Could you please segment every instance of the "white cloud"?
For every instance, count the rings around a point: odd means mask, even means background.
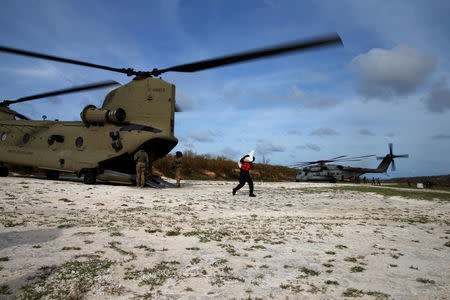
[[[442,78],[432,86],[430,90],[428,95],[423,99],[425,101],[426,107],[430,112],[434,112],[443,113],[446,109],[450,110],[450,89],[445,78]]]
[[[297,148],[302,149],[308,149],[316,151],[320,151],[321,147],[316,144],[309,143],[305,143],[304,145],[297,146]]]
[[[62,75],[61,71],[57,68],[50,64],[46,63],[41,63],[40,65],[27,68],[0,68],[0,72],[9,72],[17,75],[23,77],[29,77],[41,79],[53,79],[61,77]]]
[[[304,103],[303,106],[306,108],[324,109],[332,107],[337,105],[339,103],[338,102],[335,98],[329,97],[327,98],[321,98],[314,100],[309,101]]]
[[[336,135],[340,134],[333,129],[326,127],[322,127],[312,131],[310,134],[310,136],[328,136]]]
[[[406,45],[399,45],[391,50],[387,50],[375,48],[364,54],[360,54],[352,60],[349,66],[351,70],[359,75],[361,79],[357,87],[359,92],[368,98],[380,98],[384,100],[388,100],[395,95],[405,95],[415,91],[421,84],[423,84],[435,68],[436,62],[436,58],[431,55],[421,54],[416,50]]]
[[[367,129],[362,129],[357,132],[361,135],[374,136],[375,134],[371,131]]]
[[[301,135],[302,134],[301,131],[297,130],[293,129],[295,130],[292,130],[288,131],[288,134],[291,135]]]
[[[191,138],[200,142],[213,142],[213,139],[208,135],[204,133],[197,131],[189,131],[188,134]]]
[[[231,159],[234,159],[239,156],[240,153],[234,149],[228,146],[219,151],[219,156],[224,156]]]
[[[285,146],[282,145],[275,141],[269,143],[259,144],[256,149],[257,151],[258,152],[264,155],[267,154],[275,152],[284,152],[285,150]]]
[[[433,135],[432,139],[440,140],[444,140],[446,139],[450,140],[450,135],[448,134],[439,134],[434,136]]]

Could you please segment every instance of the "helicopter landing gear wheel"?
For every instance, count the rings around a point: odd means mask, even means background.
[[[95,184],[96,182],[96,170],[94,169],[89,169],[85,172],[84,176],[83,181],[85,184]]]
[[[0,167],[0,177],[7,177],[9,174],[9,169],[6,167]]]
[[[50,170],[46,170],[45,172],[46,178],[52,180],[56,180],[58,179],[60,174],[59,173],[58,171]]]

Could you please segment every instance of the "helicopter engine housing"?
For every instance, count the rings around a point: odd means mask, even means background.
[[[86,126],[93,125],[97,125],[105,123],[105,122],[117,124],[121,124],[126,118],[126,113],[124,109],[120,108],[110,110],[98,108],[93,105],[87,105],[82,111],[80,115],[82,120]]]

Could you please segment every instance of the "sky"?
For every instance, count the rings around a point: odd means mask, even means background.
[[[316,37],[336,32],[342,39],[344,47],[329,47],[191,73],[165,72],[161,78],[176,85],[176,100],[183,112],[176,113],[175,134],[179,142],[172,152],[191,150],[198,154],[227,157],[234,160],[254,149],[257,162],[267,161],[272,164],[289,166],[297,162],[326,159],[341,155],[387,155],[389,143],[393,143],[394,154],[409,154],[409,158],[396,158],[396,171],[391,170],[383,177],[430,176],[450,173],[450,38],[449,1],[356,1],[295,1],[262,0],[258,1],[182,0],[127,1],[3,0],[0,5],[0,45],[119,68],[133,68],[137,70],[159,69],[269,46]],[[119,73],[8,54],[0,52],[0,85],[2,98],[11,100],[30,95],[106,80],[115,80],[124,85],[132,79]],[[101,107],[108,88],[11,105],[10,107],[33,119],[39,119],[80,120],[80,112],[88,103]],[[372,157],[349,165],[374,168],[381,162]]]

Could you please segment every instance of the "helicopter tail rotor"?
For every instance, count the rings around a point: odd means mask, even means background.
[[[386,159],[386,158],[390,160],[391,164],[391,169],[392,171],[396,171],[396,167],[395,163],[394,158],[408,158],[409,156],[409,154],[398,155],[394,155],[393,152],[393,144],[391,143],[389,143],[389,155],[388,153],[385,157],[381,157],[377,156],[376,158],[379,160]]]

